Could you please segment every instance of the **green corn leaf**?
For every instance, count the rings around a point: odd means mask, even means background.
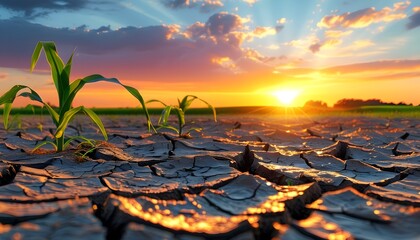
[[[191,128],[187,131],[187,135],[188,134],[193,131],[198,132],[202,132],[203,129],[202,128],[194,127],[196,128]]]
[[[132,96],[133,96],[141,103],[142,107],[145,112],[145,113],[147,120],[148,129],[151,130],[152,128],[155,132],[155,130],[151,122],[149,113],[148,112],[148,111],[143,98],[137,89],[134,88],[123,84],[119,83],[121,85],[128,91],[130,92]]]
[[[37,94],[34,90],[30,89],[31,92],[25,92],[20,94],[19,96],[27,97],[31,99],[32,100],[37,101],[41,103],[45,106],[49,113],[55,125],[57,126],[59,122],[59,116],[57,112],[48,104],[42,101],[41,97]]]
[[[49,104],[45,103],[44,104],[44,105],[48,111],[55,125],[58,126],[59,124],[59,115]]]
[[[184,112],[187,110],[195,99],[198,99],[198,97],[191,95],[187,95],[192,99],[188,99],[185,104],[185,107]]]
[[[72,119],[78,112],[82,111],[83,107],[81,106],[72,109],[66,112],[60,120],[60,123],[56,130],[55,137],[57,139],[62,137],[69,123]]]
[[[196,99],[197,99],[206,104],[208,107],[209,108],[212,110],[213,114],[214,121],[217,122],[216,115],[216,109],[210,104],[206,101],[202,99],[197,97]]]
[[[166,126],[168,125],[168,121],[172,108],[172,106],[166,106],[162,111],[162,112],[158,121],[158,125],[162,125]]]
[[[60,73],[59,78],[58,82],[59,81],[60,83],[58,84],[59,92],[58,90],[59,100],[59,106],[62,106],[64,102],[65,102],[69,95],[69,76],[65,70],[64,70]]]
[[[199,100],[205,104],[212,110],[213,114],[214,121],[217,122],[216,115],[216,111],[214,107],[206,101],[193,95],[186,95],[182,100],[179,107],[184,111],[184,113],[186,112],[194,100]]]
[[[115,83],[119,81],[114,78],[109,78],[109,79],[97,74],[93,75],[91,75],[86,77],[82,79],[78,79],[72,82],[69,87],[69,94],[61,109],[60,116],[61,116],[70,109],[75,97],[79,91],[83,88],[85,84],[89,83],[93,83],[101,81],[105,81]]]
[[[86,138],[87,137],[79,136],[75,136],[70,138],[65,142],[63,149],[67,149],[71,142],[74,141],[78,140],[82,140],[82,143],[87,143],[93,147],[95,146],[93,142],[94,140]]]
[[[173,108],[178,118],[178,122],[181,129],[185,124],[185,114],[183,110],[180,108],[177,107]]]
[[[87,115],[91,118],[93,122],[97,125],[101,132],[104,137],[105,140],[108,140],[108,137],[104,126],[101,120],[98,115],[91,110],[87,108],[82,108]]]
[[[64,68],[64,64],[62,60],[59,56],[54,42],[42,42],[43,47],[44,51],[47,61],[50,66],[52,73],[53,79],[55,83],[56,87],[58,87],[59,83],[59,77]]]
[[[13,103],[15,99],[17,96],[21,96],[30,98],[30,99],[41,103],[44,104],[44,103],[38,93],[37,94],[34,90],[27,86],[23,85],[15,85],[8,91],[0,97],[0,105],[7,103]],[[17,95],[19,91],[23,90],[21,89],[27,89],[31,92],[24,92],[19,95]]]
[[[69,82],[62,79],[62,73],[64,66],[64,64],[62,60],[59,56],[55,46],[54,42],[38,42],[33,53],[31,60],[31,70],[34,69],[38,60],[42,49],[43,49],[48,63],[50,67],[53,80],[55,86],[57,90],[60,103],[64,100],[63,95],[65,91],[65,87],[68,86]]]
[[[178,131],[179,129],[178,133],[181,137],[183,129],[183,128],[185,125],[185,114],[183,110],[181,108],[175,107],[174,109],[176,116],[177,114],[178,120]]]
[[[28,88],[30,88],[29,87],[22,85],[14,85],[10,90],[3,94],[0,98],[0,105],[7,103],[13,103],[16,97],[18,92],[23,89]]]
[[[69,79],[71,71],[72,64],[72,60],[74,55],[74,51],[71,55],[64,68],[63,71],[64,72],[67,74],[68,78]],[[68,81],[66,85],[69,85],[69,83]]]
[[[19,96],[30,98],[32,100],[37,101],[41,103],[43,103],[42,99],[41,98],[36,92],[31,89],[30,88],[30,92],[24,92],[18,95]]]
[[[179,134],[179,130],[172,126],[168,125],[162,125],[157,128],[158,130],[161,129],[168,129],[174,131],[178,134]]]
[[[159,100],[155,99],[154,99],[147,101],[146,104],[149,103],[157,102],[162,104],[162,105],[166,107],[167,105],[163,102]]]
[[[42,48],[42,46],[43,46],[41,42],[38,42],[36,46],[32,55],[30,69],[30,71],[33,71],[38,60],[39,59]]]
[[[82,112],[86,113],[99,128],[105,139],[106,140],[108,139],[107,134],[102,122],[98,116],[91,110],[83,107],[84,106],[82,106],[71,109],[64,114],[60,124],[57,128],[55,135],[55,138],[61,138],[64,134],[65,130],[67,127],[69,123],[77,113]]]
[[[6,130],[9,129],[9,117],[11,110],[11,108],[12,104],[10,103],[6,103],[4,104],[3,115],[3,121],[4,127]]]
[[[143,98],[137,89],[134,88],[123,84],[117,79],[115,78],[106,78],[100,75],[96,74],[95,75],[91,75],[86,77],[82,79],[79,79],[75,81],[70,84],[70,93],[63,106],[61,110],[66,111],[71,108],[71,105],[76,95],[83,87],[86,84],[98,82],[108,82],[117,84],[122,86],[133,96],[139,101],[143,108],[145,112],[146,117],[149,130],[152,129],[154,130],[153,126],[151,123],[150,116],[147,110],[144,99]],[[62,116],[63,112],[59,115]]]
[[[61,96],[60,103],[64,104],[64,103],[69,96],[70,90],[70,76],[72,64],[72,60],[74,55],[74,52],[73,52],[60,75],[60,80]]]
[[[55,87],[56,87],[60,104],[60,106],[65,99],[65,88],[68,88],[69,82],[68,76],[66,76],[65,72],[63,73],[64,64],[62,60],[59,56],[54,43],[52,42],[43,42],[43,46],[46,58],[50,66],[51,72]]]
[[[206,101],[193,95],[187,95],[185,98],[187,99],[187,97],[191,97],[191,99],[187,100],[186,99],[186,109],[184,109],[184,113],[187,110],[190,105],[191,105],[192,101],[196,100],[196,99],[202,102],[208,106],[208,108],[210,108],[212,110],[215,123],[217,121],[216,116],[216,111],[214,107]]]
[[[163,123],[164,121],[165,125],[168,125],[168,121],[170,114],[172,110],[172,106],[166,106],[163,112]]]
[[[33,150],[31,151],[34,152],[41,147],[48,144],[52,145],[54,148],[56,152],[57,150],[57,146],[54,142],[50,141],[44,141],[35,146]]]
[[[192,95],[186,95],[182,100],[180,103],[179,107],[185,112],[189,107],[192,103],[197,97]],[[190,98],[192,99],[189,99]]]
[[[29,89],[30,92],[24,92],[19,95],[20,96],[26,97],[30,98],[30,99],[41,103],[46,107],[50,114],[56,126],[58,125],[59,117],[55,110],[50,107],[47,103],[43,102],[43,101],[39,95],[39,94],[29,87],[24,85],[15,85],[8,91],[0,97],[0,105],[9,103],[13,103],[19,91],[23,89]]]

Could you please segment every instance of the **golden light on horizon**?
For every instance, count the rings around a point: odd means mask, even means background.
[[[292,89],[279,89],[281,90],[274,91],[273,94],[277,99],[282,106],[293,106],[294,100],[298,97],[301,92],[300,90]]]

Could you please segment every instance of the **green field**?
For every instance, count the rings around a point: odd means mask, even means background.
[[[402,106],[396,105],[394,106],[366,106],[355,109],[349,110],[347,112],[355,114],[376,116],[397,117],[399,116],[412,117],[420,118],[420,106]]]
[[[395,106],[368,106],[362,107],[357,111],[368,112],[416,112],[420,111],[420,106],[401,106],[397,105]]]

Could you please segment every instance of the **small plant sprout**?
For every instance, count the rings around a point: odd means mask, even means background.
[[[164,107],[158,121],[158,129],[164,128],[169,129],[174,131],[181,137],[188,137],[191,131],[201,131],[201,128],[191,128],[185,133],[183,132],[186,123],[185,120],[185,114],[194,100],[199,100],[204,103],[212,110],[213,114],[214,121],[216,122],[216,111],[214,107],[204,100],[193,95],[187,95],[180,101],[178,98],[178,106],[168,105],[161,101],[156,99],[150,100],[146,103],[158,102],[156,103],[161,103]],[[178,124],[177,128],[173,126],[169,125],[168,119],[172,111],[174,112],[178,119]]]
[[[14,128],[17,129],[24,130],[24,128],[22,124],[22,120],[20,116],[20,114],[14,114],[11,119],[11,121],[10,122],[8,118],[3,120],[5,121],[3,122],[5,130],[8,131]],[[32,113],[35,117],[36,112],[35,107],[34,105],[28,104],[26,107],[22,108],[23,112],[32,112]],[[11,104],[6,104],[3,110],[3,111],[10,112],[11,112]],[[37,128],[42,132],[42,126],[41,120],[38,124]]]
[[[8,128],[8,120],[11,109],[11,105],[17,96],[27,97],[32,100],[40,103],[46,108],[56,127],[56,131],[54,135],[54,142],[48,141],[39,144],[36,149],[46,144],[52,144],[58,152],[65,150],[68,146],[70,142],[76,139],[86,140],[86,138],[79,136],[69,138],[65,138],[65,131],[69,123],[77,113],[84,113],[97,125],[105,140],[107,140],[107,134],[101,119],[91,110],[83,106],[73,108],[72,103],[77,93],[83,88],[85,84],[100,82],[108,82],[117,84],[122,86],[133,96],[140,102],[145,112],[149,129],[153,127],[144,101],[140,93],[135,88],[124,85],[115,78],[106,78],[97,74],[92,75],[69,82],[73,56],[74,52],[65,65],[57,52],[54,42],[38,42],[32,55],[30,68],[31,72],[35,68],[42,50],[44,50],[45,56],[50,68],[53,82],[57,92],[59,104],[58,108],[52,108],[48,103],[43,101],[39,94],[30,87],[23,85],[15,85],[0,97],[0,105],[4,105],[3,120],[4,118],[4,126]]]

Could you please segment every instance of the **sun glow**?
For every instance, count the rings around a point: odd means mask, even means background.
[[[293,102],[300,93],[300,91],[295,89],[283,89],[275,91],[274,90],[273,94],[277,99],[281,105],[286,106],[292,106],[293,104]]]

